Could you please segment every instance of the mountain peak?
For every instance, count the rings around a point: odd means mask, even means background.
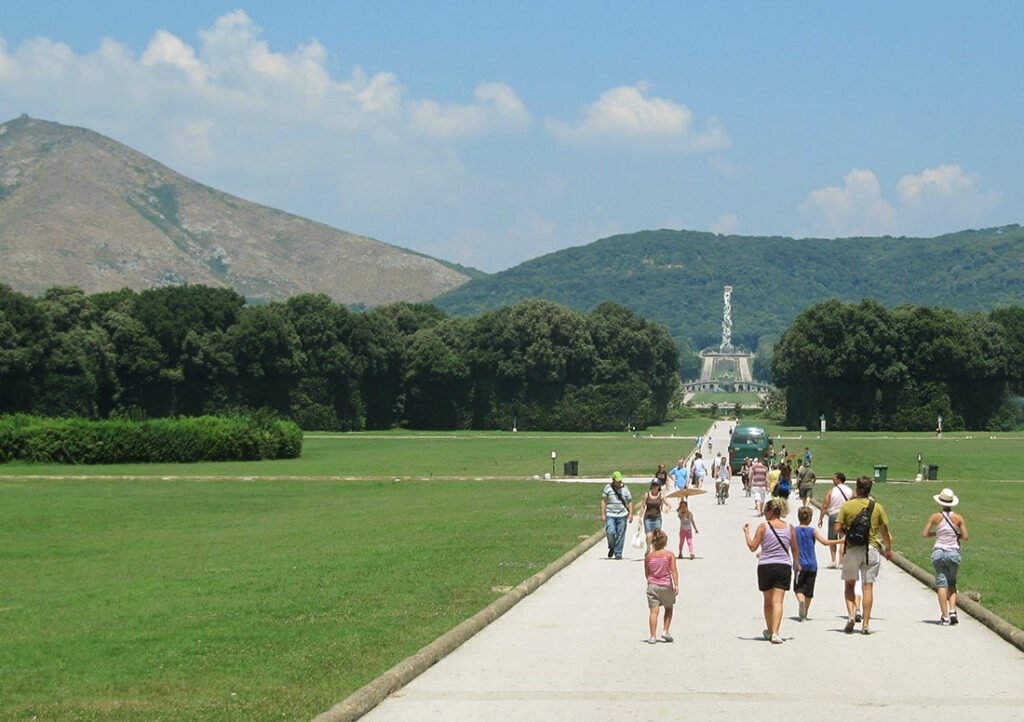
[[[6,261],[0,268],[0,281],[22,292],[38,293],[54,285],[73,285],[92,292],[188,283],[231,287],[253,300],[279,300],[303,293],[324,293],[341,303],[373,305],[397,301],[424,301],[466,282],[468,274],[439,260],[241,199],[193,181],[149,157],[94,131],[22,115],[0,124],[0,246]]]

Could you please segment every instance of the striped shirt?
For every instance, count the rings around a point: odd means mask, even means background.
[[[750,483],[752,487],[763,488],[767,488],[768,469],[765,465],[758,462],[753,465],[750,472]]]
[[[606,505],[605,510],[606,516],[615,518],[628,516],[628,511],[626,507],[619,499],[613,488],[612,484],[606,484],[603,491],[603,495],[606,501]],[[632,501],[631,495],[627,487],[624,485],[618,490],[624,502],[628,503]]]

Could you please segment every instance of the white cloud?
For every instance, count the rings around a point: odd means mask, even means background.
[[[897,183],[897,193],[901,203],[908,211],[918,215],[934,214],[951,215],[969,220],[977,220],[999,203],[1001,196],[998,192],[982,190],[980,176],[966,174],[960,166],[953,164],[926,169],[917,175],[906,175]]]
[[[711,231],[716,234],[729,235],[735,234],[739,225],[739,219],[737,215],[730,213],[719,216],[714,222],[711,227]]]
[[[980,176],[966,174],[959,165],[942,165],[902,177],[896,185],[897,203],[892,203],[884,198],[879,180],[871,170],[854,170],[847,174],[843,187],[831,186],[811,192],[800,207],[801,216],[809,226],[807,234],[833,236],[882,235],[933,235],[957,230],[984,222],[985,214],[996,206],[1000,199],[1000,193],[982,190]]]
[[[811,192],[800,208],[801,214],[816,232],[834,236],[875,235],[889,232],[895,219],[895,210],[881,195],[880,183],[872,171],[856,169],[846,175],[843,187],[831,186]]]
[[[645,82],[630,86],[620,86],[606,91],[585,109],[583,119],[574,125],[557,119],[547,119],[545,126],[552,135],[561,140],[587,143],[613,141],[646,144],[678,150],[696,152],[720,150],[729,147],[730,141],[722,123],[712,117],[701,131],[694,127],[693,113],[687,106],[659,97],[648,97],[649,87]]]
[[[515,91],[505,83],[484,83],[474,90],[474,101],[467,106],[411,97],[392,72],[367,73],[356,65],[348,78],[333,78],[328,66],[328,54],[323,45],[314,39],[286,52],[273,51],[262,37],[262,31],[244,11],[237,10],[217,19],[210,28],[200,31],[197,47],[164,30],[157,30],[139,57],[119,42],[107,38],[96,51],[79,55],[63,44],[44,39],[29,40],[11,52],[0,38],[0,97],[0,108],[13,104],[37,116],[81,123],[112,131],[111,124],[92,123],[93,117],[124,117],[124,126],[141,127],[171,116],[176,123],[206,122],[229,129],[260,124],[261,130],[272,132],[278,126],[301,124],[310,132],[330,132],[363,135],[385,141],[431,137],[448,140],[527,127],[531,117]]]
[[[165,65],[181,71],[196,85],[203,85],[208,77],[208,71],[200,62],[193,48],[189,46],[177,37],[161,29],[154,36],[141,58],[142,65],[149,67]]]
[[[512,88],[504,83],[486,83],[478,86],[474,92],[475,101],[472,105],[442,104],[432,100],[418,100],[410,103],[412,128],[416,131],[426,135],[444,138],[474,135],[496,130],[513,130],[527,127],[531,121],[530,114]]]

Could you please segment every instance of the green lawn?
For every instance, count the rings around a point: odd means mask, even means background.
[[[309,719],[475,612],[598,529],[595,486],[558,485],[528,480],[551,470],[550,451],[557,450],[556,472],[566,460],[579,459],[581,474],[604,477],[617,467],[628,474],[646,474],[692,449],[694,435],[706,432],[710,418],[678,419],[637,433],[557,434],[490,432],[310,435],[298,460],[182,465],[75,467],[0,465],[0,640],[0,719]],[[937,508],[930,497],[947,484],[957,490],[973,537],[966,545],[961,586],[981,593],[984,605],[1018,625],[1024,625],[1024,586],[1014,530],[1024,498],[1024,434],[934,436],[926,434],[816,434],[764,424],[793,451],[810,445],[820,477],[842,469],[851,478],[888,463],[890,479],[916,474],[916,452],[940,466],[938,483],[876,485],[876,494],[889,510],[898,549],[928,570],[930,542],[919,537],[926,517]],[[96,478],[110,473],[144,476],[143,480]]]
[[[383,478],[406,477],[530,478],[552,472],[551,452],[556,451],[555,473],[561,475],[565,461],[578,460],[580,476],[609,476],[615,469],[627,474],[652,474],[660,461],[670,466],[693,448],[693,436],[704,433],[712,422],[709,418],[683,419],[636,433],[618,432],[604,434],[480,432],[425,433],[396,432],[306,435],[300,459],[247,462],[215,462],[191,464],[130,464],[83,466],[14,464],[0,465],[0,475],[91,476],[120,475],[156,476],[287,477],[330,477]]]
[[[0,719],[100,720],[137,719],[237,720],[311,718],[497,598],[502,588],[520,583],[600,527],[594,486],[539,482],[291,482],[89,481],[35,480],[0,482],[4,502],[0,509],[0,690]]]
[[[742,406],[760,406],[761,402],[761,398],[758,394],[750,392],[736,392],[732,393],[724,392],[714,392],[702,391],[694,394],[689,401],[693,404],[739,404]]]

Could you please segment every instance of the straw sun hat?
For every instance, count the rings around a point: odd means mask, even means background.
[[[950,488],[944,488],[940,494],[933,496],[933,499],[942,506],[950,507],[955,506],[959,503],[959,499]]]

